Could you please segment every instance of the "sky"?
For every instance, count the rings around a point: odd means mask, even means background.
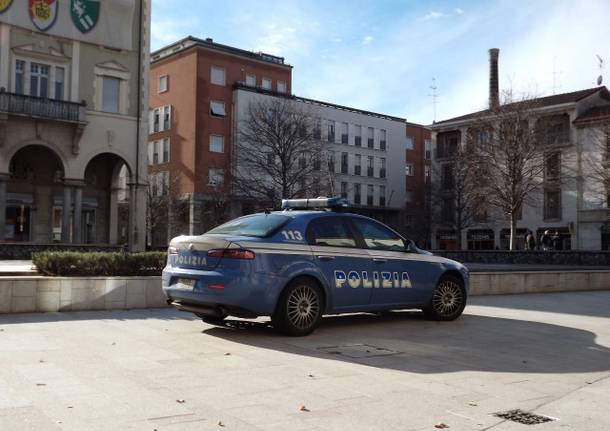
[[[594,87],[600,71],[596,55],[601,56],[607,64],[602,71],[605,85],[610,82],[610,0],[483,0],[479,1],[349,0],[226,0],[222,2],[205,0],[153,0],[151,46],[155,50],[189,35],[202,38],[211,37],[216,42],[256,52],[260,51],[284,57],[293,67],[292,90],[295,95],[406,118],[413,123],[431,124],[435,118],[431,85],[437,86],[436,121],[486,108],[488,98],[488,48],[500,48],[499,67],[500,91],[510,90],[517,95],[541,96]]]

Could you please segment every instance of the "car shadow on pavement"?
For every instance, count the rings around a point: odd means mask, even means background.
[[[254,347],[273,350],[285,353],[356,363],[376,367],[418,373],[446,373],[460,371],[508,372],[523,373],[573,373],[610,371],[610,349],[595,342],[595,334],[585,330],[539,322],[468,314],[453,322],[433,322],[425,320],[420,312],[394,312],[381,315],[363,314],[324,317],[320,327],[311,335],[304,337],[285,337],[276,334],[269,322],[256,322],[228,319],[223,327],[214,327],[203,330],[203,334]]]

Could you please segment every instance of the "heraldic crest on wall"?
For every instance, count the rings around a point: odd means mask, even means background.
[[[11,5],[12,4],[12,0],[0,0],[0,13],[2,13],[6,11]]]
[[[82,33],[86,33],[92,30],[96,24],[98,20],[100,8],[100,0],[71,0],[71,17],[74,24]]]
[[[58,0],[28,0],[28,9],[30,18],[35,27],[39,30],[44,32],[54,25],[58,12]]]

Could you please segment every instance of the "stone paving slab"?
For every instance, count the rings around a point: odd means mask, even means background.
[[[434,424],[445,423],[453,430],[571,430],[610,429],[610,420],[606,414],[610,397],[610,291],[473,297],[463,317],[454,322],[428,322],[417,312],[401,312],[383,316],[363,314],[325,318],[319,330],[307,337],[293,338],[276,335],[263,318],[255,321],[232,320],[226,327],[210,327],[188,314],[169,309],[0,315],[0,430],[300,430],[435,430]],[[532,427],[496,418],[493,413],[517,408],[558,419]]]

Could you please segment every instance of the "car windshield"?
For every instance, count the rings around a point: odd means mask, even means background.
[[[269,235],[288,221],[291,217],[277,214],[256,214],[235,219],[219,226],[205,233],[208,234],[227,234],[243,236],[261,237],[265,237]]]

